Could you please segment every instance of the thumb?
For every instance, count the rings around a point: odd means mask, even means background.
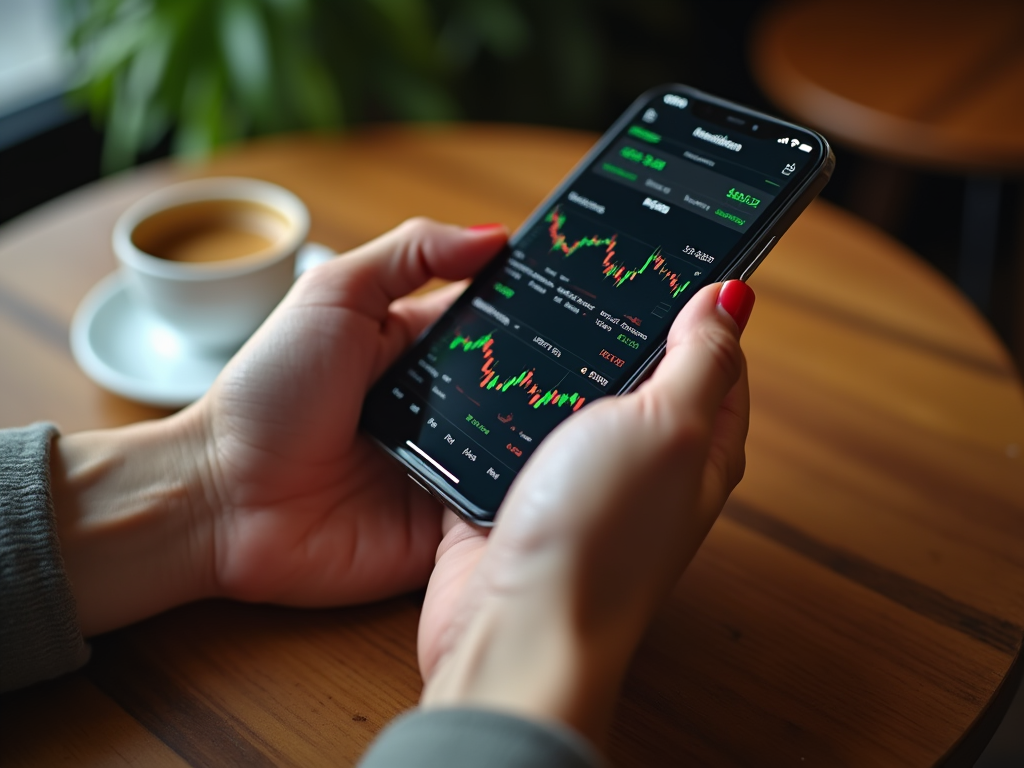
[[[697,510],[706,510],[711,516],[705,521],[709,527],[731,491],[743,477],[745,466],[744,446],[749,422],[749,391],[745,359],[739,345],[739,337],[749,318],[755,298],[752,290],[739,280],[707,287],[695,296],[678,316],[670,332],[665,358],[647,384],[635,394],[649,401],[647,410],[656,410],[670,434],[687,435],[706,445],[706,459]],[[661,404],[662,408],[651,406],[652,402]]]
[[[668,413],[690,420],[694,418],[708,427],[713,426],[723,401],[740,378],[745,368],[743,355],[739,345],[739,337],[750,315],[754,301],[754,293],[744,282],[734,280],[707,286],[692,298],[676,319],[669,334],[665,356],[647,383],[638,393],[644,397],[657,399]]]
[[[737,281],[738,288],[715,283],[698,292],[683,309],[670,332],[666,355],[649,380],[635,392],[620,398],[604,398],[563,423],[546,438],[512,486],[500,512],[493,538],[500,542],[509,537],[522,541],[589,546],[588,536],[601,533],[627,556],[651,546],[646,531],[678,528],[698,544],[717,511],[715,501],[724,499],[742,473],[748,407],[744,359],[739,344],[739,326],[732,311],[738,297],[748,316],[753,292]],[[708,475],[705,470],[709,456],[720,470]],[[630,548],[631,528],[641,540]],[[714,488],[706,494],[702,486],[712,479]],[[702,499],[708,501],[706,513],[697,507]],[[672,536],[665,536],[659,544],[671,544]],[[689,535],[699,527],[699,537]]]
[[[495,255],[508,238],[507,228],[500,224],[466,228],[441,223],[422,217],[408,220],[385,234],[310,272],[316,272],[317,293],[321,292],[325,303],[344,306],[381,322],[387,320],[391,303],[418,288],[434,277],[449,280],[460,280],[474,274]]]

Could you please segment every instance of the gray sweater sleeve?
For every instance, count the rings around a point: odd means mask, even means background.
[[[85,664],[89,654],[77,624],[76,606],[60,552],[50,490],[50,445],[57,431],[53,425],[42,423],[19,429],[0,430],[0,691],[6,691],[67,673]]]
[[[450,709],[414,710],[396,719],[381,733],[360,762],[359,768],[478,768],[601,768],[606,764],[597,751],[582,737],[564,726],[533,721],[507,714],[475,708],[452,708]]]

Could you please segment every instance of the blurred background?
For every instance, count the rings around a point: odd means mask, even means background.
[[[346,131],[381,121],[494,121],[542,124],[600,132],[645,88],[668,81],[680,82],[819,128],[834,142],[839,165],[823,196],[887,230],[958,285],[987,317],[1024,367],[1024,3],[996,0],[973,4],[913,1],[776,3],[750,0],[140,0],[0,0],[0,223],[101,176],[172,154],[191,162],[250,137],[295,130]],[[1019,701],[980,766],[1023,764],[1024,702]],[[936,125],[969,130],[968,152],[936,139]]]
[[[988,317],[1021,364],[1024,359],[1024,200],[1020,151],[1002,167],[995,157],[972,169],[969,163],[901,156],[898,151],[851,139],[799,105],[799,82],[791,100],[763,52],[779,3],[748,0],[329,0],[0,0],[0,223],[103,174],[167,155],[196,159],[246,137],[291,130],[351,130],[371,122],[472,120],[537,123],[601,132],[644,88],[667,81],[681,82],[814,126],[833,139],[839,159],[836,175],[824,195],[895,235],[963,288]],[[995,31],[969,26],[1024,4],[1010,0],[988,2],[996,10],[963,15],[963,4],[914,2],[856,3],[823,1],[816,4],[854,8],[865,23],[855,29],[840,21],[850,44],[847,71],[828,70],[840,90],[886,89],[897,78],[922,76],[921,53],[929,54],[927,38],[879,57],[878,46],[893,45],[892,35],[875,39],[886,24],[875,17],[903,5],[913,39],[930,18],[957,18],[953,28],[968,42],[967,80],[946,68],[949,44],[938,27],[930,75],[955,79],[935,95],[962,96],[996,69],[1024,60],[1024,15],[998,19]],[[980,278],[963,280],[965,238],[985,252]],[[813,33],[830,44],[837,31],[834,23]],[[1024,73],[1021,69],[1016,109],[1024,111]],[[943,112],[923,103],[925,117]]]

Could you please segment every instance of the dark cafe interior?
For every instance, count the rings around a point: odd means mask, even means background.
[[[2,0],[0,29],[0,766],[953,766],[1024,767],[1024,2],[1002,0]]]

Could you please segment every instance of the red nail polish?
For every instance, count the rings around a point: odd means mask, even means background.
[[[719,292],[718,305],[724,309],[735,321],[741,333],[744,329],[750,316],[755,300],[755,295],[752,289],[745,283],[739,280],[730,280],[725,283]]]
[[[502,228],[505,226],[501,223],[488,223],[486,224],[480,224],[471,226],[466,228],[469,231],[482,231]]]

